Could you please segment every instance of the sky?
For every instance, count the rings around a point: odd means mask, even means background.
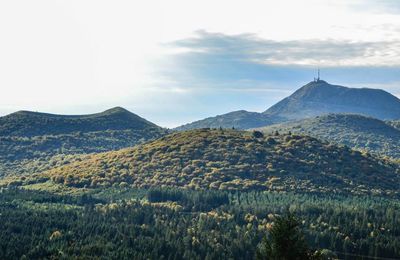
[[[317,68],[321,68],[321,77],[330,83],[354,87],[382,88],[400,98],[400,0],[281,0],[277,1],[267,0],[204,0],[200,1],[184,0],[132,0],[128,1],[78,0],[61,1],[57,0],[14,0],[0,2],[0,116],[19,110],[26,110],[65,114],[83,114],[99,112],[115,106],[121,106],[161,126],[172,127],[207,117],[242,109],[261,112],[313,79],[316,75]]]

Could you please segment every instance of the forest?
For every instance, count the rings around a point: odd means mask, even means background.
[[[50,185],[73,189],[93,189],[113,187],[135,187],[139,188],[156,187],[182,187],[191,189],[236,190],[246,191],[255,190],[290,191],[366,194],[372,194],[398,197],[399,167],[391,161],[374,157],[367,153],[352,150],[347,147],[334,145],[309,136],[290,134],[265,135],[260,132],[249,132],[226,129],[200,129],[170,134],[144,144],[125,149],[97,154],[67,158],[70,163],[54,160],[55,165],[49,169],[39,165],[35,174],[20,176],[16,175],[11,178],[0,180],[0,186],[9,186]]]
[[[267,133],[276,131],[283,132],[289,132],[308,135],[337,144],[341,144],[360,151],[365,151],[379,156],[392,158],[396,159],[400,159],[400,125],[398,121],[385,121],[359,114],[328,114],[296,121],[261,127],[259,130]]]
[[[133,189],[133,188],[104,189],[82,194],[59,195],[45,191],[3,188],[0,197],[0,259],[128,259],[254,259],[269,231],[278,217],[289,212],[293,213],[298,219],[306,240],[312,250],[316,250],[325,255],[335,256],[344,259],[373,259],[373,257],[400,257],[400,243],[397,238],[400,234],[400,201],[378,197],[274,192],[199,191],[176,188]]]

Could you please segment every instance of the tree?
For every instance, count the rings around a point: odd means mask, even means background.
[[[257,252],[257,259],[284,260],[299,260],[318,259],[318,256],[312,253],[309,249],[303,234],[300,229],[300,223],[292,213],[288,213],[283,216],[276,217],[274,223],[270,229],[268,235],[263,240]]]
[[[253,137],[258,138],[263,138],[264,136],[262,132],[258,131],[253,131]]]

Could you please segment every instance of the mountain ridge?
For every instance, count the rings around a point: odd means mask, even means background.
[[[121,107],[115,107],[99,113],[82,115],[63,115],[46,113],[29,111],[18,111],[2,117],[0,117],[0,136],[24,136],[29,137],[42,135],[61,134],[83,131],[119,130],[134,129],[142,129],[146,127],[157,128],[161,128],[153,123]]]
[[[195,121],[175,128],[173,129],[179,131],[200,128],[230,128],[245,129],[255,127],[262,126],[276,122],[280,121],[276,118],[256,112],[251,112],[244,110],[239,110],[235,111],[213,117],[209,117],[202,120]]]
[[[233,126],[239,129],[244,129],[255,128],[283,122],[313,117],[324,114],[335,113],[352,113],[375,117],[382,120],[391,120],[400,119],[400,99],[389,93],[381,89],[363,88],[351,88],[343,86],[330,84],[323,80],[317,80],[308,83],[287,97],[278,102],[263,112],[247,112],[236,111],[192,122],[175,128],[177,130],[185,130],[208,127],[216,128],[220,127],[225,128],[230,128]]]
[[[374,117],[383,120],[396,119],[400,119],[400,99],[389,93],[381,89],[361,88],[351,88],[338,85],[333,85],[321,80],[317,80],[309,83],[297,90],[290,96],[282,100],[262,113],[269,115],[278,115],[289,120],[306,118],[328,113],[356,113]]]
[[[122,107],[116,106],[118,107],[113,107],[109,109],[107,109],[101,112],[89,114],[59,114],[43,112],[34,111],[26,110],[20,110],[9,114],[4,116],[21,115],[42,116],[45,117],[61,117],[66,118],[70,117],[73,118],[99,116],[106,114],[123,113],[132,113],[126,109]]]

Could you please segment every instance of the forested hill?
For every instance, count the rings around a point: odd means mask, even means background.
[[[197,189],[245,190],[265,190],[319,192],[339,192],[393,194],[398,192],[400,180],[397,166],[350,149],[329,144],[307,136],[292,135],[264,136],[259,132],[252,133],[232,130],[217,130],[202,129],[175,133],[136,147],[89,156],[86,159],[53,169],[33,177],[14,182],[15,185],[47,181],[75,188],[86,188],[108,187],[113,185],[143,187],[160,186],[173,186]]]
[[[94,153],[120,149],[125,147],[129,147],[161,136],[166,134],[166,130],[124,109],[118,107],[97,114],[73,116],[57,115],[24,111],[17,112],[0,118],[0,176],[12,174],[29,173],[45,168],[49,168],[48,161],[54,161],[53,156],[73,154],[81,154]],[[65,160],[60,157],[56,157],[56,161]]]
[[[120,107],[116,107],[100,113],[85,115],[59,115],[26,111],[19,111],[0,118],[0,136],[20,136],[29,137],[45,135],[50,135],[69,134],[79,132],[92,132],[110,130],[131,130],[148,131],[161,130],[161,128],[131,112]]]
[[[261,128],[258,130],[268,133],[272,133],[276,131],[281,132],[290,132],[300,134],[307,134],[328,141],[349,146],[355,149],[364,150],[384,156],[388,156],[394,158],[400,158],[400,128],[395,128],[396,121],[385,122],[374,118],[353,114],[329,114],[297,121],[273,125]]]
[[[392,121],[387,121],[387,125],[388,124],[397,129],[400,130],[400,120],[394,120]]]
[[[322,80],[318,80],[309,83],[299,89],[291,95],[276,104],[263,113],[271,116],[279,116],[289,120],[306,118],[329,113],[355,113],[370,116],[384,120],[391,119],[400,119],[400,99],[389,93],[380,89],[358,88],[352,88],[330,84]]]
[[[278,118],[273,117],[259,113],[255,112],[250,112],[243,110],[239,110],[241,111],[236,111],[225,114],[212,117],[186,124],[176,128],[178,131],[194,129],[205,128],[227,128],[246,129],[264,126],[280,122]]]

